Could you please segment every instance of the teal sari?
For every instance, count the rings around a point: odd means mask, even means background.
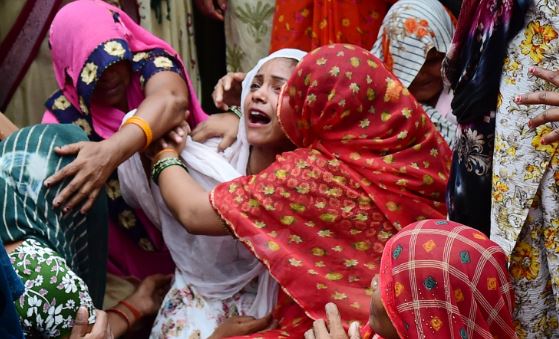
[[[54,147],[89,140],[79,127],[72,125],[36,125],[31,127],[22,129],[0,142],[0,237],[4,244],[30,239],[34,239],[57,253],[66,260],[68,265],[87,285],[95,306],[100,308],[102,304],[106,276],[108,217],[106,195],[100,194],[88,215],[83,215],[77,210],[67,215],[63,214],[61,209],[55,209],[52,204],[55,197],[69,181],[67,180],[51,187],[45,187],[43,183],[45,179],[74,160],[74,156],[60,157],[54,151]]]

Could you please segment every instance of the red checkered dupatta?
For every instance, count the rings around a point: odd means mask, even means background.
[[[403,229],[388,241],[382,257],[379,284],[381,291],[381,299],[390,318],[401,338],[516,338],[512,317],[514,302],[514,296],[507,266],[507,257],[501,248],[477,230],[454,222],[442,220],[426,220],[411,225]]]

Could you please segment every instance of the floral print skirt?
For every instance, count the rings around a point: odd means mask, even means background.
[[[558,312],[559,308],[559,197],[557,193],[559,182],[559,155],[556,153],[550,166],[544,175],[538,192],[529,211],[528,216],[511,254],[510,270],[515,290],[515,319],[516,330],[519,338],[559,338]]]
[[[206,298],[196,292],[194,288],[185,282],[185,281],[177,269],[173,284],[164,299],[152,329],[150,338],[155,339],[180,338],[189,339],[207,338],[226,318],[238,315],[245,315],[252,305],[256,296],[257,284],[249,283],[247,287],[231,297],[226,299]]]
[[[19,247],[8,255],[16,272],[23,282],[25,287],[24,292],[19,299],[15,301],[16,308],[21,320],[26,337],[52,337],[59,338],[70,334],[77,311],[80,306],[88,307],[90,324],[95,323],[95,310],[87,286],[82,279],[75,274],[68,266],[65,260],[56,252],[37,241],[32,239],[27,239]]]

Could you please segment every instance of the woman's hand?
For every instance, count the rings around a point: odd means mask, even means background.
[[[154,158],[164,149],[170,149],[174,150],[178,154],[180,154],[184,148],[186,144],[186,137],[190,132],[190,128],[187,122],[183,121],[181,124],[169,132],[162,138],[152,143],[143,153],[145,156],[153,162],[159,160]]]
[[[247,316],[237,316],[226,319],[213,333],[208,339],[216,339],[237,336],[247,335],[262,331],[266,329],[270,329],[273,322],[271,313],[263,318],[257,319]]]
[[[159,310],[164,297],[168,290],[173,275],[167,275],[157,274],[146,277],[140,284],[134,293],[125,300],[137,309],[140,313],[142,317],[153,315]]]
[[[230,106],[241,106],[242,81],[245,79],[246,74],[241,72],[229,72],[219,80],[214,88],[212,95],[213,100],[216,107],[225,111],[229,110]]]
[[[518,104],[530,105],[541,104],[555,106],[559,106],[559,93],[550,91],[540,91],[516,96],[514,100]],[[543,124],[559,121],[559,108],[555,107],[547,110],[530,120],[528,125],[532,130]],[[559,88],[559,71],[551,71],[536,67],[532,67],[529,72],[533,75],[539,78],[547,81]],[[559,141],[559,129],[555,129],[542,137],[541,142],[543,144],[548,144]]]
[[[195,3],[198,9],[205,15],[212,18],[222,21],[224,20],[224,15],[227,8],[227,0],[195,0]]]
[[[204,142],[209,139],[215,137],[221,137],[222,140],[218,146],[218,151],[222,151],[233,144],[235,141],[237,136],[239,125],[239,118],[233,113],[222,113],[218,114],[214,114],[209,116],[207,120],[199,124],[192,132],[192,140],[199,142]]]
[[[82,338],[93,339],[110,339],[114,338],[111,329],[109,325],[108,318],[106,313],[100,310],[96,310],[96,321],[90,332],[90,326],[88,322],[89,317],[87,308],[82,306],[78,310],[72,330],[69,339],[78,339]]]
[[[64,156],[77,155],[76,159],[45,180],[44,184],[49,187],[67,178],[72,178],[69,182],[56,197],[53,202],[55,208],[62,206],[65,214],[70,211],[80,203],[84,202],[80,210],[84,215],[90,209],[103,186],[112,172],[116,169],[120,162],[119,149],[114,149],[112,145],[106,141],[100,142],[80,142],[55,148],[55,152],[59,155]]]
[[[328,303],[325,307],[328,324],[322,319],[314,321],[313,328],[305,332],[305,339],[360,339],[359,328],[359,323],[355,322],[351,323],[348,334],[347,335],[343,327],[342,322],[337,306],[333,303]]]

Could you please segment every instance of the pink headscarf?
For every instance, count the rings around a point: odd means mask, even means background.
[[[190,96],[190,112],[189,123],[193,126],[207,118],[200,105],[184,66],[177,52],[168,44],[155,36],[137,24],[123,11],[100,0],[79,0],[70,3],[62,8],[57,14],[51,26],[49,40],[52,56],[54,72],[59,87],[72,105],[80,110],[83,114],[87,114],[80,105],[77,84],[82,70],[88,58],[99,45],[109,40],[120,39],[126,41],[132,53],[157,49],[163,49],[181,63],[182,71],[186,80]],[[118,129],[125,112],[110,108],[98,107],[93,102],[89,108],[92,117],[94,130],[103,138],[108,138]],[[141,87],[138,74],[134,74],[127,93],[130,109],[137,108],[145,97]],[[50,112],[46,112],[42,122],[57,122],[56,118]],[[66,75],[72,79],[72,84],[66,83]]]

